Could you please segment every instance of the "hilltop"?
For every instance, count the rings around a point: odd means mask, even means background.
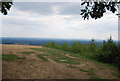
[[[3,79],[118,79],[118,71],[110,65],[97,62],[91,60],[83,57],[77,57],[73,56],[73,54],[68,52],[52,48],[45,47],[41,46],[23,45],[9,45],[1,44],[0,46],[2,46],[3,71]]]

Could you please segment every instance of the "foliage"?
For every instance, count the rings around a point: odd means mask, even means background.
[[[59,47],[56,43],[52,41],[53,42],[49,42],[46,44],[44,46],[56,48],[60,48]]]
[[[5,0],[1,0],[0,3],[1,11],[0,9],[1,13],[4,13],[2,14],[7,15],[8,11],[9,9],[10,11],[10,9],[13,4],[13,2],[9,0],[9,1],[6,0],[6,3]]]
[[[93,53],[96,53],[97,51],[97,44],[96,44],[94,39],[93,38],[90,42],[89,47],[89,51]]]
[[[65,42],[60,45],[60,44],[58,44],[54,42],[50,42],[44,45],[46,47],[52,47],[52,48],[60,49],[60,50],[68,51],[69,52],[77,54],[75,56],[79,56],[79,55],[82,55],[87,57],[91,57],[91,54],[93,54],[96,53],[98,47],[97,47],[97,44],[95,43],[95,40],[92,39],[89,44],[82,44],[80,43],[81,42],[75,41],[70,45]],[[92,53],[90,54],[90,53]]]
[[[95,58],[99,61],[101,62],[114,64],[118,65],[120,68],[120,46],[116,44],[115,45],[115,41],[114,43],[111,36],[109,40],[108,38],[108,40],[103,42],[103,44],[99,49],[99,50],[96,55]]]
[[[113,2],[108,1],[104,2],[84,2],[80,4],[85,6],[85,8],[81,10],[81,15],[84,15],[82,17],[85,19],[83,20],[88,19],[89,19],[89,17],[96,19],[103,17],[103,15],[107,10],[113,12],[111,13],[115,13],[117,11],[117,7],[120,2],[120,1],[118,2]]]
[[[50,47],[63,50],[66,51],[74,53],[78,53],[81,54],[89,52],[91,53],[95,53],[97,50],[97,43],[96,45],[95,40],[92,39],[89,44],[81,44],[80,42],[76,41],[73,42],[72,45],[70,45],[65,42],[61,44],[61,45],[56,43],[52,41],[53,42],[49,42],[43,46],[48,47]]]
[[[70,50],[70,46],[65,42],[61,45],[61,48],[59,49],[64,49],[66,51]],[[59,44],[58,46],[60,47]]]
[[[82,53],[83,50],[82,45],[80,42],[73,42],[72,46],[71,47],[71,52],[76,53]]]
[[[78,56],[76,57],[84,56],[91,59],[95,59],[101,62],[106,63],[114,64],[120,67],[120,45],[119,45],[114,42],[113,41],[111,36],[110,39],[109,39],[105,41],[104,40],[102,45],[98,47],[97,44],[93,38],[88,44],[81,44],[80,42],[76,42],[76,41],[71,44],[73,45],[68,45],[65,41],[62,45],[58,44],[54,43],[55,42],[50,42],[44,45],[44,46],[49,47],[50,47],[66,51],[70,52],[74,54],[73,56]]]

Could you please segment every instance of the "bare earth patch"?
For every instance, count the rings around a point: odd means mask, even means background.
[[[94,71],[98,76],[109,79],[114,79],[118,77],[111,74],[112,71],[111,70],[107,68],[103,70],[99,69],[100,68],[95,67],[95,64],[91,62],[86,62],[78,64],[71,64],[74,66],[79,67],[77,68],[70,68],[65,65],[70,65],[70,64],[59,63],[52,60],[53,59],[48,58],[48,62],[44,61],[36,56],[38,54],[47,54],[42,51],[36,51],[29,48],[42,48],[42,46],[38,46],[24,45],[3,45],[2,43],[1,47],[2,45],[2,54],[14,54],[20,57],[24,57],[24,59],[20,61],[19,60],[13,61],[3,61],[2,68],[3,73],[2,74],[3,79],[89,79],[89,75],[85,72],[79,70],[82,69],[88,69],[95,68]],[[27,55],[21,52],[26,52],[24,51],[29,52],[34,52],[28,55]],[[73,57],[68,54],[66,56],[70,57],[71,58],[76,58],[74,57]],[[47,57],[48,56],[44,57],[47,58]]]

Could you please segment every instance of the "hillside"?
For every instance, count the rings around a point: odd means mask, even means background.
[[[3,79],[118,79],[118,73],[116,69],[109,65],[93,61],[89,59],[82,57],[76,57],[72,55],[74,54],[64,51],[58,50],[56,49],[39,46],[23,45],[3,45],[5,44],[1,45],[3,49],[2,49],[3,69]]]

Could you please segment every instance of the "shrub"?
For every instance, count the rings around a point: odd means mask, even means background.
[[[83,51],[85,52],[89,52],[89,44],[84,44],[83,47]]]
[[[70,51],[71,48],[70,47],[65,41],[61,46],[61,49],[66,51]]]
[[[57,45],[54,41],[50,42],[49,42],[43,46],[49,47],[56,48],[58,47],[58,43]]]
[[[93,38],[90,42],[90,43],[88,48],[89,52],[96,53],[97,49],[97,44],[96,44],[94,39]]]
[[[103,43],[100,47],[99,45],[99,49],[94,39],[91,40],[89,44],[84,44],[84,45],[79,42],[73,42],[72,45],[69,45],[65,42],[61,45],[54,42],[50,42],[43,46],[45,46],[50,47],[63,50],[74,53],[85,56],[86,57],[93,59],[94,58],[101,62],[114,64],[118,66],[120,70],[120,45],[115,43],[115,41],[114,43],[111,36],[109,37],[111,38],[105,41],[103,41]]]
[[[99,49],[99,50],[96,55],[95,57],[96,57],[98,61],[106,63],[110,63],[117,64],[117,62],[120,58],[120,51],[119,53],[120,49],[119,46],[113,42],[112,38],[111,36],[109,40],[108,38],[108,40],[103,42],[103,44]]]
[[[73,42],[72,46],[71,47],[71,52],[76,53],[82,53],[83,51],[83,45],[79,42]]]

